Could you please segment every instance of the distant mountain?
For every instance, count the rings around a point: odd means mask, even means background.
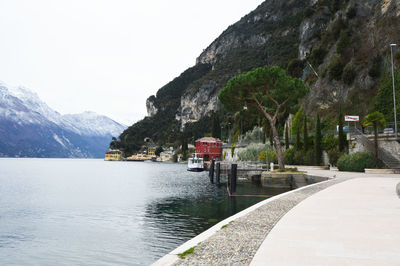
[[[24,87],[12,87],[0,82],[0,157],[41,157],[94,158],[103,157],[106,150],[113,136],[118,136],[126,127],[105,116],[97,114],[93,112],[85,112],[81,114],[74,114],[62,115],[49,107],[46,103],[41,100],[36,93]]]

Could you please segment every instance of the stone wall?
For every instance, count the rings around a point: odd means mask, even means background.
[[[388,135],[380,134],[380,135],[378,139],[378,146],[388,152],[393,156],[399,160],[400,160],[400,144],[395,140],[394,136],[390,135]],[[350,141],[349,146],[349,153],[364,152],[372,152],[374,151],[370,151],[358,140],[357,135],[353,135],[347,139],[351,140]],[[369,140],[374,141],[374,136],[372,135],[367,135]]]

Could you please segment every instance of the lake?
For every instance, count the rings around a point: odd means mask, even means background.
[[[264,199],[263,198],[249,197],[228,198],[225,184],[218,186],[210,183],[206,172],[194,173],[186,171],[186,165],[178,164],[143,162],[107,162],[102,160],[80,159],[16,159],[2,158],[0,162],[0,265],[148,265],[193,237],[220,221]],[[250,183],[239,183],[238,194],[278,194],[286,190],[267,190]]]

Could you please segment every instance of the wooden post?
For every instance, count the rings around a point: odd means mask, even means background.
[[[216,182],[219,186],[220,182],[220,162],[217,162],[216,165]]]
[[[236,192],[237,175],[237,164],[233,164],[231,165],[230,182],[230,191],[232,194]]]
[[[215,161],[216,160],[212,159],[209,171],[210,182],[213,184],[214,182],[214,169]]]

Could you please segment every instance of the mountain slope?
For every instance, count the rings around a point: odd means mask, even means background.
[[[237,74],[263,65],[277,65],[287,70],[290,75],[302,78],[311,89],[311,93],[305,98],[302,104],[305,111],[312,116],[318,111],[327,119],[336,117],[339,104],[347,112],[362,116],[373,109],[374,96],[377,94],[382,76],[386,74],[390,60],[389,43],[400,43],[400,0],[333,0],[268,0],[227,29],[200,54],[193,69],[202,66],[208,67],[181,86],[174,80],[168,86],[179,86],[180,105],[165,113],[170,101],[168,92],[147,98],[148,117],[129,128],[121,136],[120,146],[128,151],[141,146],[143,137],[150,137],[161,144],[168,142],[172,143],[178,140],[179,136],[176,132],[183,129],[197,127],[193,124],[201,124],[200,133],[206,133],[210,126],[205,126],[211,112],[218,111],[227,126],[229,118],[218,102],[217,95],[229,79]],[[395,56],[397,64],[400,57],[398,51]],[[184,133],[183,137],[190,138],[194,136]],[[164,120],[152,119],[157,116]],[[164,131],[162,136],[158,130]],[[167,123],[169,128],[162,124]]]
[[[37,94],[24,87],[10,87],[5,84],[0,82],[0,157],[77,157],[81,158],[94,157],[103,157],[106,150],[111,140],[112,136],[116,136],[125,129],[125,127],[109,118],[90,112],[73,115],[62,115],[50,108],[47,104],[40,100]]]

